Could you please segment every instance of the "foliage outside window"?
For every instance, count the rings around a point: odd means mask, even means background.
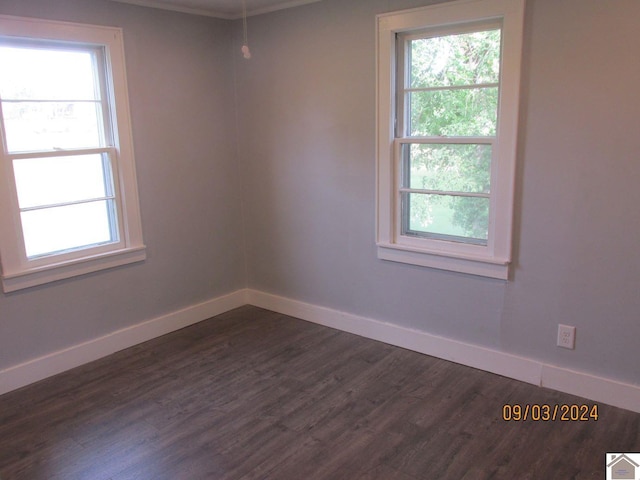
[[[0,17],[0,133],[2,140],[2,207],[0,217],[3,230],[0,240],[3,285],[6,292],[143,259],[144,255],[139,218],[128,113],[121,32],[117,29],[12,17]]]
[[[499,278],[507,278],[510,252],[519,75],[522,28],[523,0],[466,0],[378,16],[378,248],[379,258]]]

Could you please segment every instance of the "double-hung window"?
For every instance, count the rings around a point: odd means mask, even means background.
[[[463,0],[378,16],[378,209],[378,256],[383,259],[498,278],[506,279],[511,258],[511,233],[517,128],[519,79],[524,0]]]
[[[2,142],[0,177],[0,249],[4,291],[10,291],[144,259],[131,136],[121,33],[120,29],[0,16],[0,135]]]

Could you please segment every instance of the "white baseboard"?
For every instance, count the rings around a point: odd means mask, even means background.
[[[0,371],[0,394],[6,393],[51,376],[141,343],[199,322],[246,304],[246,290],[242,289],[235,292],[158,317],[133,326],[122,329],[92,340],[52,353]]]
[[[247,302],[256,306],[386,343],[529,383],[549,388],[640,413],[640,385],[629,384],[544,363],[537,360],[454,340],[420,331],[282,297],[253,290],[247,290]]]
[[[113,353],[196,323],[244,305],[249,304],[382,342],[529,383],[549,388],[640,413],[640,385],[625,383],[544,363],[533,359],[443,337],[372,319],[249,289],[242,289],[232,293],[174,312],[35,359],[0,371],[0,395]]]
[[[540,364],[526,358],[502,353],[494,350],[461,342],[392,324],[305,303],[252,290],[248,290],[247,299],[250,304],[281,313],[393,345],[512,378],[517,378],[528,383],[539,384],[540,372]]]
[[[593,375],[552,365],[543,364],[541,382],[541,386],[586,398],[640,413],[640,386]]]

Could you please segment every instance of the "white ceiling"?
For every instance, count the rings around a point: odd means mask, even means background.
[[[201,15],[230,19],[240,18],[242,15],[242,0],[113,0],[118,2],[177,11]],[[322,0],[246,0],[247,15],[255,15],[315,2]]]

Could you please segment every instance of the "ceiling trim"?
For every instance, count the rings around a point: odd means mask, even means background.
[[[218,18],[232,20],[242,18],[242,14],[229,14],[212,10],[197,8],[178,6],[180,5],[171,5],[164,2],[160,2],[156,0],[111,0],[116,2],[130,4],[149,8],[153,8],[179,12],[184,13]],[[280,10],[318,2],[323,0],[292,0],[288,1],[284,1],[276,5],[247,11],[247,16],[252,16],[264,14]]]

